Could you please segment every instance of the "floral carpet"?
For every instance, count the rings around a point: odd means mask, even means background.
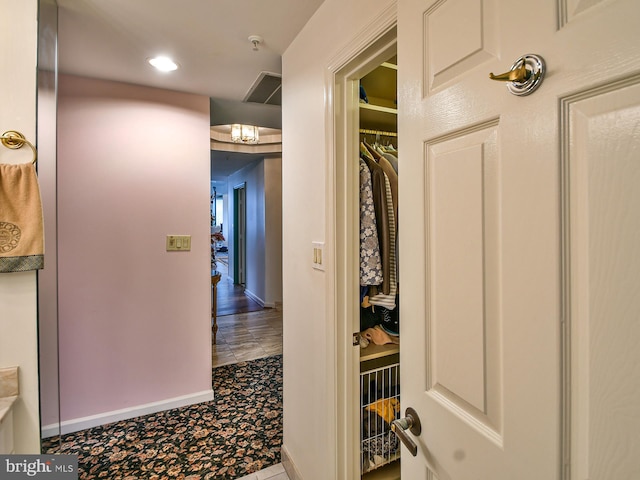
[[[166,411],[63,435],[59,446],[59,436],[43,440],[43,453],[77,454],[79,458],[79,479],[140,480],[180,479],[185,480],[231,480],[260,470],[280,462],[280,450],[282,442],[282,355],[277,355],[256,360],[218,367],[213,370],[213,386],[215,397],[213,401]]]

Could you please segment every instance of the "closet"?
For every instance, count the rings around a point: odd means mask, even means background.
[[[360,177],[360,288],[360,331],[356,338],[360,345],[360,471],[363,480],[388,480],[400,478],[400,443],[391,429],[391,423],[401,416],[399,372],[400,322],[398,300],[397,251],[398,217],[397,192],[398,158],[399,154],[397,130],[397,57],[393,56],[360,79],[359,129],[360,143],[359,167]]]

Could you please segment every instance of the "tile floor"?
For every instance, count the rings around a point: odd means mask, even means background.
[[[282,464],[280,463],[267,468],[258,472],[241,477],[235,480],[290,480],[286,473]]]

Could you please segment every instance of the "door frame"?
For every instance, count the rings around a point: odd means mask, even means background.
[[[234,280],[234,284],[245,285],[246,281],[246,188],[246,182],[243,182],[233,187],[233,207],[234,229],[233,241],[234,255],[233,270]]]
[[[359,375],[359,349],[352,345],[353,333],[359,331],[359,214],[359,163],[350,160],[358,158],[359,138],[358,118],[359,80],[395,53],[397,41],[397,6],[394,0],[349,42],[329,63],[325,72],[325,125],[327,152],[326,170],[327,232],[326,255],[332,274],[327,275],[327,305],[334,305],[334,309],[328,311],[327,334],[332,347],[327,353],[327,364],[333,366],[328,383],[332,389],[327,399],[332,406],[334,422],[331,429],[336,467],[334,478],[345,480],[360,478]]]

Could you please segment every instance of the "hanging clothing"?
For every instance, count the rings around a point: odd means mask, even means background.
[[[386,292],[383,288],[381,293],[369,297],[369,303],[373,305],[377,305],[385,307],[391,310],[396,307],[397,280],[396,273],[396,245],[395,220],[390,183],[386,174],[384,174],[386,195],[387,199],[387,214],[389,235],[388,266],[387,272],[382,271],[389,274],[389,288]],[[385,260],[383,257],[383,270],[385,265]]]
[[[398,172],[398,158],[394,154],[387,152],[383,153],[383,157],[389,161],[394,169],[397,174]]]
[[[391,182],[392,192],[394,200],[395,226],[395,231],[396,237],[395,241],[396,245],[395,249],[396,261],[396,279],[399,279],[399,264],[398,257],[399,259],[398,238],[399,233],[398,206],[398,174],[397,176],[398,160],[394,155],[385,153],[379,161],[379,163],[389,177]],[[394,192],[394,185],[395,187],[395,195]],[[391,161],[392,158],[394,162]]]
[[[386,193],[386,186],[385,173],[377,163],[366,156],[360,157],[364,160],[371,173],[374,205],[374,207],[382,265],[383,282],[379,285],[383,293],[390,294],[390,280],[391,242],[389,224],[389,211],[393,212],[393,207],[388,208],[388,197]]]
[[[396,247],[394,251],[396,256],[396,279],[399,278],[398,271],[398,263],[397,258],[398,254],[397,243],[397,236],[399,231],[398,212],[398,185],[397,162],[397,158],[392,155],[387,155],[395,160],[395,168],[392,162],[388,159],[385,153],[380,151],[380,147],[370,145],[366,142],[361,142],[361,144],[366,150],[375,160],[378,165],[383,169],[389,180],[391,187],[395,223],[396,239]]]
[[[394,216],[395,221],[396,233],[398,229],[398,224],[397,220],[398,216],[398,176],[396,172],[393,168],[390,162],[386,158],[382,157],[378,159],[378,164],[383,170],[387,176],[391,190],[391,197]]]
[[[371,173],[365,161],[361,159],[359,160],[360,176],[360,286],[377,285],[383,283],[382,262],[380,256],[380,251],[373,196]]]

